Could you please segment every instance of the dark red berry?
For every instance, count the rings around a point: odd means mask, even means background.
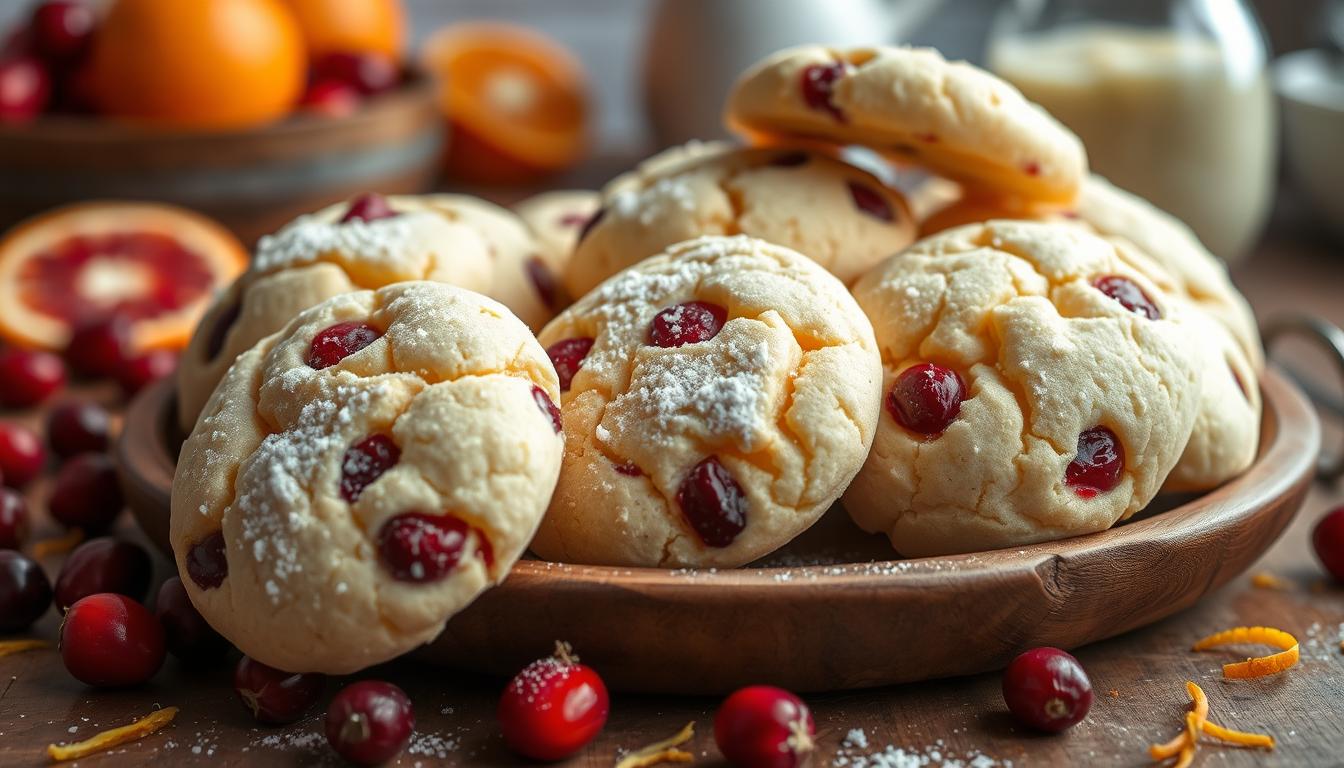
[[[165,655],[164,634],[158,620],[138,602],[124,595],[103,593],[84,597],[69,608],[60,629],[60,651],[66,668],[77,680],[96,687],[120,687],[140,684],[150,679],[162,665]]]
[[[770,686],[758,685],[740,689],[727,698],[719,708],[714,721],[714,733],[717,746],[729,763],[740,768],[796,768],[804,763],[814,747],[815,725],[809,707],[797,696],[785,690]]]
[[[387,198],[377,193],[366,193],[352,200],[346,214],[340,219],[340,223],[348,223],[354,221],[368,222],[395,217],[399,215],[392,208]]]
[[[828,112],[838,122],[846,122],[846,117],[833,102],[834,84],[848,72],[848,66],[840,61],[826,65],[814,65],[806,67],[801,74],[801,91],[805,102],[810,109]]]
[[[70,528],[80,528],[87,534],[95,534],[107,530],[123,507],[122,493],[113,461],[103,454],[87,453],[76,456],[60,468],[53,482],[53,489],[48,502],[48,508],[53,518]]]
[[[563,430],[563,423],[561,411],[547,393],[538,386],[532,385],[532,392],[533,398],[544,416],[548,418],[555,432],[559,435]]]
[[[382,526],[378,539],[379,551],[385,568],[398,580],[419,583],[437,581],[449,575],[461,561],[470,528],[463,520],[450,515],[434,515],[412,512],[393,517]]]
[[[65,365],[59,357],[49,352],[37,350],[10,349],[0,352],[0,405],[9,408],[26,408],[39,404],[64,387],[66,380]]]
[[[196,542],[189,551],[185,562],[188,575],[196,586],[203,590],[213,589],[220,586],[228,574],[228,564],[226,556],[226,543],[222,532],[217,531]]]
[[[1043,647],[1027,651],[1015,658],[1005,671],[1002,683],[1003,696],[1009,710],[1018,722],[1036,729],[1053,733],[1069,728],[1085,718],[1092,704],[1093,694],[1090,680],[1075,657],[1057,648]]]
[[[25,630],[40,618],[52,603],[52,590],[48,579],[40,565],[33,560],[14,550],[0,550],[0,633],[13,633]]]
[[[868,186],[851,181],[846,184],[854,204],[859,210],[875,218],[885,222],[892,222],[895,218],[894,210],[890,202],[879,192]]]
[[[1323,566],[1337,580],[1344,581],[1344,507],[1339,507],[1326,514],[1314,527],[1312,539],[1314,549]]]
[[[6,422],[0,424],[0,475],[6,484],[14,488],[22,487],[42,473],[46,460],[46,451],[36,433],[21,424]]]
[[[95,12],[87,3],[76,0],[46,0],[35,9],[30,22],[34,49],[46,60],[55,64],[77,61],[83,56],[92,40],[96,22]]]
[[[1159,320],[1162,313],[1140,287],[1128,278],[1111,275],[1098,278],[1093,282],[1093,286],[1102,293],[1118,302],[1126,309],[1132,312],[1143,316],[1150,320]]]
[[[105,451],[109,445],[112,420],[111,414],[100,405],[87,401],[71,401],[57,406],[50,413],[47,420],[48,441],[54,453],[63,458],[68,458],[82,453]]]
[[[538,257],[533,256],[524,263],[525,272],[542,302],[547,308],[556,311],[562,308],[559,285],[553,272],[547,264]]]
[[[116,378],[124,394],[128,397],[133,396],[152,384],[175,373],[178,363],[178,353],[167,349],[155,349],[127,360],[118,372]]]
[[[587,337],[580,337],[562,340],[551,345],[546,351],[557,373],[561,392],[569,390],[573,379],[581,367],[584,360],[589,353],[594,343],[594,339]]]
[[[887,398],[887,410],[901,427],[926,436],[939,436],[958,416],[967,391],[964,382],[957,372],[935,364],[924,363],[907,368],[898,375]]]
[[[88,377],[113,377],[131,354],[131,325],[128,318],[120,314],[114,314],[107,317],[79,324],[74,330],[66,350],[66,358],[71,368],[81,375]]]
[[[655,316],[650,326],[648,337],[649,343],[662,348],[671,348],[710,340],[719,333],[727,319],[727,309],[719,305],[705,302],[692,301],[665,308]]]
[[[320,370],[337,364],[347,357],[363,349],[381,337],[382,333],[369,324],[360,322],[346,322],[331,326],[319,332],[312,342],[307,363],[310,367]]]
[[[745,527],[747,521],[748,501],[744,491],[726,467],[712,456],[699,462],[681,483],[677,495],[677,501],[684,515],[703,543],[715,547],[728,547]]]
[[[1067,467],[1065,481],[1079,497],[1089,499],[1114,488],[1121,479],[1125,464],[1125,450],[1117,437],[1109,428],[1097,426],[1084,431],[1079,435],[1076,456]]]
[[[383,434],[374,434],[347,449],[343,457],[340,487],[342,498],[348,502],[353,503],[359,498],[364,489],[399,461],[401,451],[391,437]]]
[[[621,463],[614,463],[615,470],[620,474],[632,477],[638,477],[643,476],[643,471],[634,462],[623,462]]]
[[[325,732],[328,742],[341,757],[354,764],[366,766],[380,765],[393,759],[407,746],[415,727],[415,717],[411,701],[402,689],[393,684],[380,681],[361,681],[345,687],[333,699],[325,717]]]
[[[362,98],[358,90],[349,84],[335,80],[320,80],[311,84],[306,90],[300,102],[301,107],[309,112],[333,118],[345,117],[354,114],[359,108]]]
[[[0,550],[20,550],[26,540],[29,530],[29,522],[27,504],[23,495],[11,488],[0,488]]]
[[[54,596],[57,610],[63,612],[80,599],[92,594],[113,593],[124,595],[138,601],[146,596],[152,572],[152,563],[148,554],[143,548],[133,543],[106,538],[96,538],[81,544],[65,559],[55,584]]]
[[[609,696],[603,681],[595,671],[571,657],[566,646],[561,644],[557,656],[538,660],[527,666],[506,686],[500,700],[497,715],[505,741],[514,752],[533,760],[556,761],[573,755],[594,739],[604,726],[609,713]]]
[[[165,581],[159,589],[155,605],[155,615],[163,626],[167,651],[180,660],[191,663],[201,663],[220,659],[228,651],[229,643],[207,623],[191,602],[180,578],[172,577]]]
[[[243,704],[258,722],[269,725],[284,725],[298,720],[321,697],[327,678],[321,674],[295,674],[275,669],[244,655],[238,662],[234,676],[234,687]]]
[[[52,94],[52,79],[45,65],[31,56],[17,55],[0,60],[0,123],[27,123],[39,116],[49,105]]]
[[[402,77],[401,71],[396,61],[388,55],[374,52],[332,52],[319,57],[313,64],[311,75],[315,81],[335,81],[347,84],[363,95],[370,96],[390,91],[400,84]]]

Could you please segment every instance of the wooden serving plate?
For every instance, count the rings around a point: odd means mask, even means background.
[[[577,566],[526,559],[517,563],[507,579],[449,622],[446,631],[417,655],[435,663],[507,676],[550,649],[555,639],[569,640],[616,688],[654,692],[722,693],[748,683],[771,683],[802,691],[861,688],[999,669],[1024,648],[1042,645],[1075,648],[1149,624],[1190,606],[1246,569],[1281,533],[1304,500],[1320,445],[1320,428],[1310,404],[1283,376],[1271,370],[1261,380],[1265,411],[1260,455],[1249,471],[1215,491],[1193,498],[1159,500],[1132,521],[1101,533],[1006,550],[898,561],[883,538],[861,533],[838,507],[786,549],[749,568],[730,570],[668,570]],[[128,499],[147,535],[167,551],[169,504],[175,450],[172,385],[164,382],[142,394],[131,406],[117,451]]]

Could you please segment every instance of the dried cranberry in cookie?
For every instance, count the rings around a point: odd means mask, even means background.
[[[1102,530],[1147,506],[1181,456],[1199,408],[1201,389],[1196,313],[1136,266],[1147,260],[1130,245],[1094,236],[1073,225],[1002,220],[956,228],[920,242],[873,270],[854,286],[854,296],[872,322],[884,364],[885,388],[891,395],[866,464],[845,493],[844,506],[860,528],[889,535],[895,550],[910,557],[1001,548]],[[1141,295],[1162,311],[1153,319],[1097,287],[1102,278],[1129,286],[1128,302]]]
[[[449,618],[505,575],[526,546],[544,513],[559,474],[565,442],[558,423],[559,382],[545,351],[525,325],[497,301],[441,282],[407,282],[338,296],[300,313],[289,324],[239,356],[211,397],[196,428],[183,446],[174,483],[170,536],[185,589],[205,620],[247,655],[271,666],[297,672],[348,673],[395,657],[436,637]],[[367,343],[327,367],[310,366],[314,338],[340,325],[380,329]]]
[[[869,323],[841,282],[813,261],[786,248],[746,236],[701,238],[680,244],[609,279],[553,320],[538,337],[554,352],[585,341],[579,371],[560,398],[567,447],[560,482],[531,549],[544,558],[568,562],[665,567],[742,565],[773,551],[810,526],[833,503],[862,464],[877,423],[882,400],[880,364]]]

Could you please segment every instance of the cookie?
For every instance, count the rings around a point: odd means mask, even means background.
[[[638,162],[634,168],[615,177],[602,187],[601,194],[604,199],[628,189],[638,190],[649,183],[653,178],[671,173],[681,166],[738,150],[740,146],[732,142],[715,140],[707,141],[693,140],[684,144],[668,147],[653,155]]]
[[[806,137],[869,147],[901,161],[915,163],[989,193],[1064,204],[1073,200],[1088,170],[1083,145],[1075,135],[1008,83],[966,62],[948,62],[934,49],[901,47],[835,49],[810,45],[778,51],[744,72],[730,94],[725,118],[730,128],[752,140],[776,137]]]
[[[407,652],[437,636],[448,618],[506,575],[539,524],[557,478],[563,453],[554,370],[530,331],[500,303],[442,283],[411,282],[337,296],[299,314],[283,329],[239,356],[215,392],[182,450],[173,485],[170,537],[179,571],[191,600],[208,622],[243,652],[271,666],[294,672],[350,673]]]
[[[554,265],[562,272],[579,239],[580,234],[600,206],[600,193],[588,190],[561,190],[543,193],[524,200],[513,207],[514,212],[530,227],[540,244],[552,257]]]
[[[216,299],[203,318],[184,351],[177,371],[179,424],[184,432],[190,431],[209,396],[238,355],[281,328],[301,311],[333,296],[363,288],[370,289],[406,280],[434,280],[482,291],[489,287],[493,271],[488,245],[475,229],[419,208],[413,198],[368,196],[349,204],[342,203],[298,219],[259,242],[249,269]]]
[[[553,500],[531,549],[545,559],[580,563],[663,567],[743,565],[776,549],[813,524],[838,497],[866,457],[878,416],[881,372],[871,327],[841,282],[811,261],[784,247],[744,236],[708,237],[682,243],[610,279],[553,320],[539,335],[560,375],[566,438],[564,467]]]
[[[1180,456],[1190,436],[1201,392],[1187,303],[1162,291],[1119,253],[1124,247],[1068,225],[1015,221],[996,221],[958,228],[918,243],[868,274],[854,286],[854,296],[873,323],[884,366],[884,406],[871,455],[844,497],[844,506],[860,528],[888,535],[896,551],[909,557],[988,550],[1100,531],[1148,505]]]
[[[610,276],[676,243],[704,235],[744,234],[779,244],[807,255],[847,283],[890,254],[911,243],[916,227],[899,192],[887,187],[870,174],[821,153],[792,149],[739,149],[674,164],[670,170],[622,186],[619,191],[604,199],[603,207],[579,243],[564,274],[564,283],[571,296],[582,296]]]

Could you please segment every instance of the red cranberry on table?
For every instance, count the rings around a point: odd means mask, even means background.
[[[162,665],[166,653],[163,629],[156,618],[138,602],[124,595],[104,593],[87,596],[78,601],[67,611],[60,630],[60,651],[67,670],[78,680],[95,687],[118,687],[140,684],[151,678]]]
[[[52,591],[49,580],[38,563],[14,550],[0,550],[0,633],[11,633],[25,630],[40,618],[51,605]]]
[[[113,377],[131,354],[131,325],[129,319],[118,313],[106,317],[82,323],[75,328],[66,349],[66,360],[78,374],[88,377]]]
[[[321,697],[327,678],[321,674],[297,674],[281,671],[244,656],[235,668],[234,687],[244,705],[258,722],[269,725],[284,725],[298,720]]]
[[[356,322],[345,322],[333,325],[319,332],[312,342],[307,362],[311,368],[319,370],[334,366],[347,357],[363,349],[381,337],[381,332],[366,323]]]
[[[49,352],[38,350],[8,349],[0,353],[0,405],[9,408],[27,408],[43,402],[64,386],[66,382],[65,366],[60,357]]]
[[[692,301],[665,308],[655,316],[650,326],[648,338],[649,343],[661,348],[672,348],[710,340],[720,332],[727,318],[727,309],[719,305],[706,302]]]
[[[34,49],[46,60],[55,63],[65,63],[79,60],[87,50],[92,40],[97,20],[91,5],[80,0],[46,0],[35,8],[30,23],[30,27]]]
[[[565,644],[560,643],[556,655],[530,663],[507,685],[500,700],[497,714],[505,741],[514,752],[534,760],[556,761],[574,754],[596,737],[605,724],[609,711],[609,696],[603,681],[593,669],[579,663]]]
[[[113,523],[123,506],[122,494],[113,461],[103,454],[85,453],[75,457],[61,467],[54,480],[48,507],[53,518],[70,528],[79,528],[90,534],[104,531]]]
[[[329,79],[314,82],[306,90],[299,104],[307,111],[328,117],[345,117],[355,113],[360,106],[361,95],[357,89],[344,82]]]
[[[116,379],[126,397],[131,397],[152,384],[174,373],[178,364],[178,353],[167,349],[155,349],[127,360],[117,373]]]
[[[43,112],[50,103],[52,88],[51,77],[44,65],[32,56],[18,55],[0,60],[0,123],[23,123],[31,121]]]
[[[1317,524],[1313,531],[1312,543],[1317,555],[1326,570],[1337,580],[1344,581],[1344,507],[1339,507],[1326,514]]]
[[[73,550],[63,563],[55,584],[55,603],[58,610],[63,612],[80,599],[89,595],[101,593],[116,593],[141,601],[147,592],[152,572],[152,564],[148,553],[141,547],[133,543],[105,537],[88,540]]]
[[[898,375],[886,400],[887,410],[901,426],[911,431],[930,437],[941,435],[959,415],[961,406],[966,396],[965,382],[956,371],[931,363],[924,363],[909,367]]]
[[[15,490],[8,488],[0,488],[0,550],[17,550],[21,548],[27,537],[29,529],[28,512],[24,496]]]
[[[50,413],[47,419],[48,441],[54,453],[63,458],[68,458],[82,453],[105,451],[109,445],[112,420],[111,414],[99,404],[88,401],[71,401],[57,406]]]
[[[795,768],[803,764],[814,746],[815,729],[813,717],[807,705],[795,695],[785,690],[770,686],[758,685],[740,689],[727,698],[719,708],[714,721],[715,742],[729,763],[740,768]]]
[[[42,473],[46,460],[46,452],[38,435],[23,425],[11,422],[0,422],[0,473],[5,483],[14,488],[22,487]]]
[[[393,684],[379,681],[362,681],[350,685],[340,691],[331,702],[325,717],[325,732],[328,742],[342,758],[357,765],[374,766],[390,761],[405,748],[415,727],[415,717],[411,701],[401,688]]]
[[[1025,652],[1014,659],[1005,671],[1002,682],[1003,696],[1009,710],[1016,720],[1022,724],[1046,732],[1060,732],[1085,719],[1093,700],[1092,686],[1086,673],[1075,657],[1062,650],[1050,647],[1040,647]]]
[[[217,660],[226,653],[229,645],[204,619],[191,602],[180,578],[172,577],[165,581],[159,589],[155,605],[155,615],[163,626],[167,651],[182,661],[197,663]]]
[[[397,62],[388,55],[371,52],[331,52],[320,57],[313,63],[312,72],[315,81],[335,81],[347,84],[364,96],[376,95],[393,89],[401,82],[402,76]]]
[[[573,379],[593,346],[594,339],[589,337],[576,337],[557,342],[548,347],[546,351],[558,375],[559,385],[562,392],[569,390]]]

